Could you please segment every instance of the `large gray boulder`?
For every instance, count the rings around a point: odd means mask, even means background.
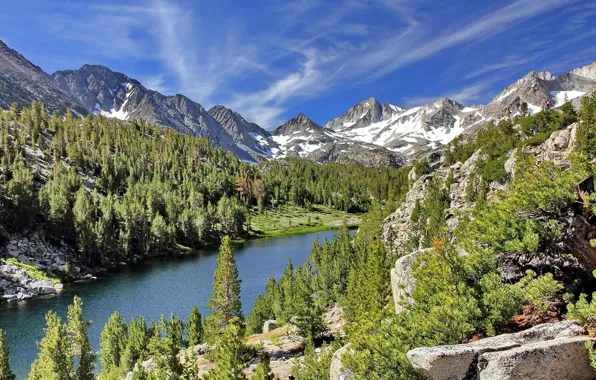
[[[352,354],[353,350],[348,346],[350,345],[345,345],[338,350],[334,353],[330,367],[330,380],[347,380],[355,378],[354,373],[348,369],[344,368],[342,358],[346,353]]]
[[[588,338],[582,336],[585,332],[584,328],[573,321],[564,321],[559,323],[545,324],[517,333],[501,335],[466,344],[419,348],[411,350],[406,355],[417,372],[432,380],[461,380],[473,378],[487,380],[516,379],[568,379],[560,377],[515,377],[515,373],[522,373],[521,364],[512,358],[538,356],[558,363],[557,367],[551,366],[543,371],[539,365],[540,361],[526,361],[527,366],[539,368],[530,369],[528,373],[534,373],[546,376],[557,368],[564,371],[567,366],[573,365],[578,361],[587,360],[587,350],[580,351],[576,349],[575,345],[583,345]],[[587,366],[579,367],[582,373],[586,372],[596,379],[596,373]],[[497,373],[501,376],[510,373],[512,377],[493,377],[490,373]],[[578,354],[581,359],[577,359]]]
[[[544,380],[592,380],[596,378],[596,371],[591,367],[585,343],[592,339],[586,336],[562,338],[544,342],[539,342],[500,352],[488,352],[481,355],[478,360],[478,380],[516,380],[521,379]]]
[[[411,295],[415,289],[415,280],[412,267],[415,262],[426,250],[417,250],[398,259],[394,268],[392,268],[390,273],[392,289],[396,313],[399,314],[403,312],[407,306],[413,302]]]

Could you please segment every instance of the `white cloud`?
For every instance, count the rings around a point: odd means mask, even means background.
[[[518,0],[483,15],[462,15],[445,26],[439,23],[429,27],[428,20],[435,16],[416,11],[421,1],[407,0],[308,0],[277,3],[261,15],[226,12],[226,17],[214,17],[202,10],[208,5],[202,2],[190,9],[177,1],[149,0],[135,5],[109,4],[95,7],[92,17],[48,15],[43,19],[50,30],[64,38],[79,39],[105,56],[151,60],[157,59],[164,73],[144,79],[147,87],[162,91],[183,93],[206,107],[221,103],[243,114],[247,119],[269,128],[275,127],[290,106],[300,100],[314,98],[333,91],[341,91],[356,85],[376,80],[403,67],[465,44],[478,44],[528,20],[576,0]],[[463,77],[475,78],[530,62],[533,57],[510,54],[501,62],[481,66]],[[450,93],[454,99],[465,103],[478,97],[488,88],[480,83]],[[585,23],[585,19],[578,19],[576,24]],[[375,15],[386,18],[379,22]]]

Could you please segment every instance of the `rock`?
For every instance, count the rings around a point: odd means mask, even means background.
[[[332,359],[330,367],[330,380],[343,380],[354,379],[355,377],[352,371],[343,367],[342,357],[349,351],[349,354],[353,354],[353,350],[349,349],[349,345],[345,345],[335,352]]]
[[[512,178],[514,177],[517,164],[517,149],[516,149],[514,150],[513,150],[509,153],[504,167],[507,174]]]
[[[342,307],[337,304],[331,308],[327,309],[323,315],[323,320],[325,324],[326,328],[326,332],[330,337],[345,336],[344,328],[346,321],[344,316]]]
[[[276,324],[275,320],[268,320],[264,322],[263,331],[264,334],[269,332],[270,331],[278,328],[277,324]]]
[[[44,295],[57,294],[56,290],[54,286],[50,280],[44,280],[42,281],[36,281],[29,284],[28,287],[29,292],[34,295]]]
[[[496,371],[494,365],[489,363],[491,358],[500,358],[488,353],[505,353],[511,351],[515,353],[525,352],[523,349],[534,350],[537,354],[536,345],[545,347],[548,352],[548,347],[559,347],[555,342],[560,341],[561,347],[565,346],[564,341],[580,336],[585,333],[585,329],[573,321],[564,321],[559,323],[545,324],[517,333],[501,335],[466,344],[419,348],[411,350],[406,355],[417,372],[430,379],[439,380],[460,380],[474,378],[469,376],[476,374],[480,375],[479,379],[494,380],[506,378],[494,377],[481,377],[486,368]],[[513,377],[517,379],[526,379],[526,377]],[[563,355],[559,355],[559,359],[563,360]],[[534,379],[532,376],[527,379]],[[554,379],[559,377],[550,377]]]
[[[592,338],[584,336],[556,339],[545,342],[539,342],[500,352],[483,353],[478,360],[479,380],[512,380],[521,379],[544,380],[592,380],[596,378],[596,371],[591,367],[588,352],[584,344]]]
[[[247,344],[253,346],[262,346],[261,350],[269,354],[272,360],[291,357],[303,351],[305,346],[305,339],[298,335],[297,328],[287,325],[263,334],[258,334],[252,335],[247,338]]]
[[[394,268],[391,269],[391,282],[396,314],[399,314],[404,311],[405,307],[404,308],[405,303],[412,303],[413,301],[411,295],[415,288],[415,279],[413,275],[412,265],[426,250],[419,250],[411,253],[398,259]]]

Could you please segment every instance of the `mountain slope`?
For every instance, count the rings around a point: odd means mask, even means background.
[[[104,66],[92,65],[85,65],[77,70],[59,71],[53,74],[54,81],[71,94],[90,111],[99,114],[124,120],[137,120],[141,119],[152,124],[166,126],[178,131],[208,138],[213,143],[220,146],[240,158],[249,161],[254,161],[250,154],[239,148],[225,129],[199,104],[182,95],[165,96],[158,92],[146,88],[139,82],[121,73],[114,72]]]
[[[382,104],[372,97],[353,106],[343,116],[334,118],[326,124],[326,128],[334,131],[342,138],[373,144],[401,153],[408,157],[416,156],[424,152],[439,148],[463,133],[472,134],[488,121],[522,115],[521,107],[524,102],[528,105],[528,113],[540,112],[546,100],[555,108],[563,105],[566,101],[570,101],[577,107],[581,97],[596,90],[596,63],[589,65],[558,76],[548,72],[531,72],[506,88],[486,105],[466,107],[454,100],[442,98],[433,103],[408,109],[391,104]]]
[[[210,108],[208,112],[226,131],[233,139],[236,145],[257,159],[262,159],[273,155],[272,149],[278,148],[278,144],[272,140],[271,133],[265,130],[256,124],[246,121],[240,114],[220,105]]]
[[[367,166],[375,166],[379,165],[397,167],[403,166],[406,161],[402,155],[379,146],[346,138],[331,129],[321,127],[303,114],[299,115],[277,128],[273,133],[273,140],[279,144],[279,148],[273,151],[275,158],[294,157],[301,157],[321,163],[333,161],[351,161]]]
[[[46,73],[39,67],[30,62],[26,58],[16,51],[10,48],[0,39],[0,108],[7,108],[14,102],[21,106],[29,106],[32,101],[41,101],[45,103],[46,110],[64,113],[67,108],[71,107],[75,112],[83,115],[87,114],[86,109],[72,96],[66,91],[56,85],[51,76]]]

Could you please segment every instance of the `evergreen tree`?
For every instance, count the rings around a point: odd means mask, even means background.
[[[90,380],[95,378],[93,371],[95,367],[95,355],[91,346],[88,334],[88,329],[91,323],[90,321],[85,321],[83,317],[83,303],[81,298],[75,296],[72,305],[68,305],[68,331],[72,339],[73,355],[78,358],[78,366],[76,369],[76,380]]]
[[[120,360],[126,346],[128,339],[128,331],[126,322],[120,313],[114,312],[109,318],[100,335],[100,354],[102,371],[107,372],[111,370],[119,368],[121,363]]]
[[[243,371],[245,364],[245,355],[246,349],[243,342],[244,332],[243,322],[238,317],[234,317],[228,321],[227,327],[219,333],[215,346],[214,358],[215,364],[214,369],[204,376],[204,380],[218,380],[222,379],[231,380],[245,380],[246,377]]]
[[[38,357],[32,365],[28,380],[71,380],[75,379],[75,374],[73,368],[71,345],[67,332],[67,327],[58,316],[55,312],[51,311],[46,314],[46,321],[45,336],[38,345],[39,352]]]
[[[216,269],[214,274],[213,293],[207,305],[212,312],[212,314],[206,318],[207,337],[210,341],[219,329],[224,328],[234,318],[243,319],[241,310],[240,291],[240,282],[232,245],[230,238],[226,235],[222,240],[217,261]]]
[[[9,351],[5,343],[6,333],[0,328],[0,380],[15,380],[15,375],[11,370],[9,364]]]
[[[25,165],[20,162],[14,167],[12,174],[12,179],[7,183],[6,192],[13,206],[11,218],[12,222],[8,227],[18,231],[29,227],[35,210],[35,204],[33,174]]]
[[[201,315],[197,306],[194,305],[190,313],[188,321],[188,343],[191,348],[197,345],[202,343],[204,338],[204,334]]]
[[[120,364],[126,371],[131,371],[136,363],[141,359],[144,359],[146,355],[148,339],[148,334],[145,320],[142,316],[137,320],[132,318],[128,328],[128,337],[127,342],[121,357]]]

